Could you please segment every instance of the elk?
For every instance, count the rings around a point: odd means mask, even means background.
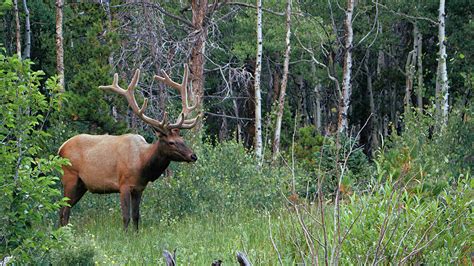
[[[61,157],[69,159],[71,165],[63,166],[64,173],[61,180],[64,188],[64,196],[68,198],[68,206],[62,207],[60,211],[60,225],[63,226],[69,223],[70,210],[82,197],[87,191],[94,193],[120,193],[120,202],[124,228],[128,228],[131,214],[136,231],[140,220],[139,209],[142,194],[148,183],[156,180],[166,169],[171,161],[184,162],[195,162],[197,157],[191,149],[187,147],[183,139],[180,135],[180,129],[191,129],[196,125],[202,114],[198,114],[193,118],[187,119],[200,100],[189,93],[195,104],[189,107],[188,99],[188,68],[185,64],[183,78],[181,84],[172,81],[166,73],[162,71],[163,77],[155,75],[155,79],[179,91],[182,102],[182,110],[175,123],[170,123],[167,118],[169,113],[165,112],[161,121],[149,117],[144,114],[149,100],[145,98],[141,108],[139,108],[134,93],[140,74],[140,69],[136,70],[134,75],[126,91],[118,85],[118,73],[115,74],[112,85],[98,87],[125,96],[132,111],[136,115],[154,130],[157,140],[152,144],[147,143],[142,136],[134,134],[126,134],[121,136],[80,134],[69,139],[60,147],[58,153]]]

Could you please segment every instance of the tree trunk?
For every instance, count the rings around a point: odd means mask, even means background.
[[[24,52],[24,58],[28,59],[30,58],[31,44],[31,36],[30,17],[30,13],[27,4],[27,0],[23,0],[23,5],[25,13],[25,40],[26,44]]]
[[[194,95],[198,96],[199,102],[197,103],[198,107],[198,110],[202,110],[202,105],[204,93],[204,68],[205,60],[204,56],[205,52],[205,47],[207,36],[207,27],[205,24],[205,19],[207,14],[208,4],[208,0],[192,0],[191,4],[192,12],[192,21],[194,32],[193,31],[194,38],[190,61],[189,62],[191,75],[191,79],[192,87]],[[196,126],[196,130],[200,130],[201,125],[200,123]]]
[[[241,143],[242,141],[242,128],[240,122],[239,115],[239,111],[238,107],[237,98],[236,100],[234,97],[233,102],[234,113],[237,118],[236,125],[237,123],[237,133],[236,131],[237,137],[237,142]]]
[[[344,26],[345,30],[345,54],[343,70],[343,83],[341,96],[339,102],[338,129],[338,133],[343,133],[347,131],[349,125],[348,122],[348,112],[352,90],[351,85],[352,56],[353,29],[352,28],[352,18],[354,6],[354,0],[347,0],[347,8],[345,12],[346,17],[345,18]]]
[[[423,74],[422,53],[422,36],[416,23],[415,24],[415,30],[416,40],[417,68],[417,106],[421,111],[423,108],[423,86],[424,88],[423,79]]]
[[[321,108],[321,92],[322,86],[319,82],[315,85],[314,92],[315,97],[314,106],[315,104],[314,111],[314,124],[316,128],[319,133],[321,132],[321,113],[322,115]]]
[[[449,92],[447,70],[447,59],[446,48],[445,25],[445,19],[446,15],[445,10],[445,0],[440,0],[439,5],[439,36],[438,34],[439,42],[439,56],[438,67],[437,86],[438,90],[436,95],[438,108],[440,112],[444,125],[446,125],[448,116],[449,104],[448,100]]]
[[[17,54],[20,59],[21,57],[21,33],[19,15],[18,4],[18,0],[13,0],[14,5],[14,9],[16,24],[16,44]]]
[[[405,111],[409,111],[408,110],[410,106],[411,98],[411,94],[413,86],[413,83],[415,71],[416,50],[416,48],[413,49],[415,50],[410,51],[407,57],[405,68],[406,79],[405,94],[404,102],[405,106]]]
[[[261,163],[263,154],[262,155],[263,147],[262,138],[261,105],[261,90],[260,85],[262,62],[262,52],[263,47],[262,42],[263,42],[262,31],[262,0],[257,0],[257,53],[256,57],[255,80],[254,86],[255,86],[255,139],[255,150],[258,162]]]
[[[228,135],[228,130],[227,115],[225,111],[225,108],[223,108],[222,112],[223,116],[222,117],[222,122],[219,131],[219,140],[222,142],[226,140]]]
[[[60,92],[64,92],[65,90],[64,73],[64,58],[63,56],[64,52],[63,47],[63,0],[56,0],[56,55],[57,73],[59,77],[60,88]]]
[[[110,0],[105,0],[104,2],[106,14],[107,16],[107,30],[108,32],[112,32],[112,14],[110,8]],[[108,62],[111,69],[113,72],[114,58],[114,53],[111,49],[111,51],[108,57]],[[158,71],[157,73],[159,73]]]
[[[283,75],[279,97],[275,131],[273,145],[273,155],[272,159],[275,161],[278,156],[280,148],[280,142],[281,128],[284,108],[286,91],[287,87],[288,79],[289,66],[291,45],[290,43],[291,31],[291,10],[292,0],[287,0],[286,21],[286,47],[284,59],[284,64]]]
[[[368,64],[370,56],[370,52],[368,48],[366,51],[366,56],[364,62],[364,67],[366,74],[367,87],[367,91],[369,99],[369,104],[371,116],[370,125],[370,151],[372,155],[374,154],[374,150],[378,147],[379,143],[378,144],[377,123],[378,118],[376,113],[373,93],[372,82],[372,75],[369,69],[369,68]]]
[[[313,105],[314,105],[313,109],[314,115],[314,119],[313,123],[317,130],[317,132],[321,133],[322,131],[321,125],[322,123],[322,116],[321,118],[322,113],[321,108],[321,96],[322,86],[319,79],[316,82],[314,89],[314,101],[312,101]],[[312,75],[316,76],[316,66],[314,61],[312,61],[311,65]]]

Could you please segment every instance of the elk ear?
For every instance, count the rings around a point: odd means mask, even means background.
[[[152,127],[153,131],[158,138],[166,137],[167,135],[166,133],[154,127]]]
[[[178,128],[174,128],[176,129],[172,129],[171,132],[175,135],[179,135],[180,131],[180,129]]]

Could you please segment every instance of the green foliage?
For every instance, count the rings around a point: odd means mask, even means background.
[[[295,156],[300,162],[306,166],[315,166],[317,161],[313,154],[318,153],[323,145],[325,139],[322,135],[318,134],[316,128],[313,126],[306,126],[298,129],[297,140],[295,144]]]
[[[40,81],[43,74],[41,71],[31,71],[31,61],[22,61],[16,57],[5,57],[2,52],[0,56],[0,100],[2,108],[0,110],[0,211],[0,256],[7,254],[14,255],[15,260],[27,262],[41,258],[54,243],[51,237],[52,223],[46,218],[56,211],[65,202],[56,200],[60,195],[60,191],[55,187],[58,180],[57,174],[67,161],[54,155],[43,155],[44,149],[38,144],[52,136],[44,130],[45,116],[57,109],[57,93],[58,87],[55,78],[47,80],[45,88],[40,88]],[[43,89],[50,97],[48,98],[39,91]]]
[[[213,146],[208,142],[193,145],[194,152],[200,157],[197,162],[188,166],[180,163],[173,177],[158,181],[153,184],[153,188],[146,192],[152,194],[154,212],[164,216],[174,217],[189,214],[194,214],[212,212],[223,212],[245,208],[271,209],[272,207],[280,205],[280,190],[288,178],[288,172],[281,169],[265,166],[260,169],[256,168],[254,157],[247,152],[242,145],[233,141],[229,141]]]
[[[324,137],[318,133],[314,126],[299,128],[297,139],[295,145],[295,156],[301,168],[306,170],[307,174],[302,174],[298,181],[299,186],[298,193],[302,195],[312,194],[316,193],[318,184],[316,179],[323,177],[322,189],[326,193],[333,193],[337,185],[338,178],[343,174],[342,183],[342,188],[343,192],[349,193],[353,190],[365,188],[366,180],[370,179],[370,174],[372,171],[368,158],[358,146],[357,139],[349,138],[340,135],[340,146],[338,149],[335,137]],[[340,172],[342,168],[344,173]]]
[[[374,192],[368,195],[353,195],[350,203],[343,206],[341,218],[345,228],[349,228],[353,222],[355,222],[342,248],[342,264],[352,263],[363,264],[365,260],[372,262],[375,258],[389,262],[399,261],[405,259],[408,264],[456,264],[469,256],[470,248],[470,229],[473,225],[472,213],[473,207],[473,188],[466,178],[453,188],[443,191],[438,199],[429,201],[423,200],[422,196],[404,189],[399,189],[395,183],[388,182],[384,185],[378,186]],[[375,255],[378,248],[378,256]],[[412,252],[412,256],[407,256]]]
[[[447,127],[440,125],[440,121],[435,118],[435,109],[427,110],[425,114],[414,111],[406,113],[404,119],[405,126],[401,136],[395,133],[390,136],[390,140],[387,146],[389,149],[381,155],[379,160],[384,167],[389,167],[395,171],[392,175],[397,176],[404,171],[407,179],[411,178],[419,182],[414,187],[424,191],[426,196],[439,194],[449,183],[453,183],[461,176],[467,173],[472,175],[472,154],[474,139],[474,124],[472,121],[473,107],[469,106],[462,111],[456,108],[451,112]],[[393,165],[400,165],[400,161],[404,161],[404,167],[394,168]]]
[[[13,4],[12,0],[1,0],[0,3],[0,15],[4,15],[4,12],[12,8]]]
[[[51,252],[48,258],[49,262],[53,265],[95,265],[94,257],[96,252],[94,245],[94,239],[90,235],[78,236],[74,229],[70,225],[65,227],[60,228],[54,235],[56,240],[61,244],[51,250]]]

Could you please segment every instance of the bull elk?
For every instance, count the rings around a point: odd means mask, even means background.
[[[165,111],[161,122],[145,115],[144,112],[147,107],[148,99],[145,98],[143,105],[140,109],[133,94],[141,72],[137,69],[127,89],[122,89],[118,84],[118,75],[115,73],[112,85],[98,87],[105,90],[109,90],[125,97],[134,114],[153,128],[158,140],[151,144],[147,143],[141,135],[129,134],[119,136],[82,134],[73,137],[66,141],[59,149],[58,153],[61,157],[69,159],[71,165],[63,166],[62,182],[64,190],[64,196],[68,198],[69,206],[62,207],[60,211],[60,226],[68,224],[71,209],[81,198],[88,191],[92,193],[120,193],[120,200],[124,229],[128,228],[131,214],[135,228],[138,230],[139,216],[139,209],[142,193],[149,182],[153,182],[162,174],[172,161],[185,162],[195,162],[197,157],[191,149],[187,147],[179,133],[179,129],[190,129],[194,127],[201,115],[188,119],[188,117],[195,108],[198,102],[198,98],[189,93],[190,98],[194,98],[194,106],[188,106],[188,69],[185,64],[183,79],[181,84],[172,81],[166,73],[162,71],[163,77],[155,75],[155,79],[164,83],[180,92],[182,103],[182,110],[176,122],[168,123],[168,115]]]

